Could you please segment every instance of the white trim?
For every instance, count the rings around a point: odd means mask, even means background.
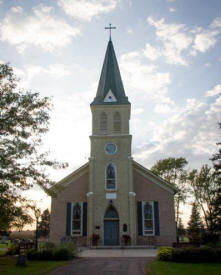
[[[109,161],[105,167],[105,190],[108,191],[117,191],[117,172],[116,165],[111,161],[110,163]],[[114,168],[115,172],[115,188],[107,188],[107,175],[106,171],[107,173],[107,168],[109,164],[112,164]]]
[[[89,192],[85,195],[88,197],[92,196],[94,193],[93,192]]]
[[[134,192],[129,192],[129,196],[134,196],[135,198],[136,194],[135,192]]]
[[[106,95],[104,99],[104,102],[117,102],[117,100],[112,91],[111,92],[111,88]],[[109,98],[110,97],[112,98]]]
[[[142,201],[142,225],[143,233],[142,231],[143,236],[155,236],[155,223],[154,208],[154,201]],[[145,233],[144,226],[144,207],[145,203],[150,203],[152,206],[152,214],[153,220],[152,218],[153,222],[153,233]]]
[[[83,234],[83,202],[73,202],[75,203],[71,203],[71,236],[82,236]],[[76,204],[79,204],[81,208],[81,223],[80,234],[73,232],[72,225],[73,227],[73,209]]]

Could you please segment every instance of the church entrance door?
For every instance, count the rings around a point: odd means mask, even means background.
[[[104,245],[114,246],[115,245],[119,245],[119,217],[117,212],[111,205],[107,210],[104,217]]]

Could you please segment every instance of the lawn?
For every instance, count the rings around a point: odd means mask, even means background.
[[[0,274],[9,275],[36,275],[42,275],[47,274],[54,269],[60,266],[64,265],[68,263],[68,261],[58,261],[60,262],[52,261],[29,261],[27,262],[27,266],[23,267],[19,266],[16,266],[16,261],[18,260],[14,258],[4,257],[5,258],[0,258]]]
[[[149,263],[147,267],[147,273],[145,274],[152,275],[188,275],[192,274],[203,275],[217,275],[221,274],[221,263],[204,263],[196,264],[182,263],[166,262],[154,261],[150,263]]]

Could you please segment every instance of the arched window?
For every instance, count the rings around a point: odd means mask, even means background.
[[[115,166],[111,163],[109,163],[106,168],[106,189],[116,189],[116,171]]]
[[[102,112],[100,116],[100,130],[103,131],[107,131],[107,116],[105,112]]]
[[[116,210],[113,206],[109,206],[105,213],[104,218],[105,219],[119,219],[119,216]]]
[[[72,234],[76,235],[80,235],[81,234],[82,220],[82,212],[81,205],[78,203],[77,203],[73,205],[72,220]]]
[[[144,202],[143,207],[143,215],[144,231],[144,235],[153,234],[154,229],[153,226],[154,228],[153,219],[154,221],[153,216],[154,216],[153,213],[153,202]]]
[[[115,112],[114,114],[113,121],[113,126],[114,132],[121,132],[121,117],[119,112]]]

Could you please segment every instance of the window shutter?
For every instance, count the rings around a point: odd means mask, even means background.
[[[154,217],[155,231],[155,235],[159,236],[160,235],[159,220],[159,212],[158,201],[154,201]]]
[[[87,202],[83,202],[83,236],[87,236]]]
[[[142,203],[143,202],[139,201],[137,203],[137,210],[138,226],[138,235],[143,235],[143,229],[142,222],[143,224],[142,209]]]
[[[69,236],[71,235],[71,203],[69,202],[67,202],[67,211],[66,215],[67,213],[66,218],[66,235]]]

